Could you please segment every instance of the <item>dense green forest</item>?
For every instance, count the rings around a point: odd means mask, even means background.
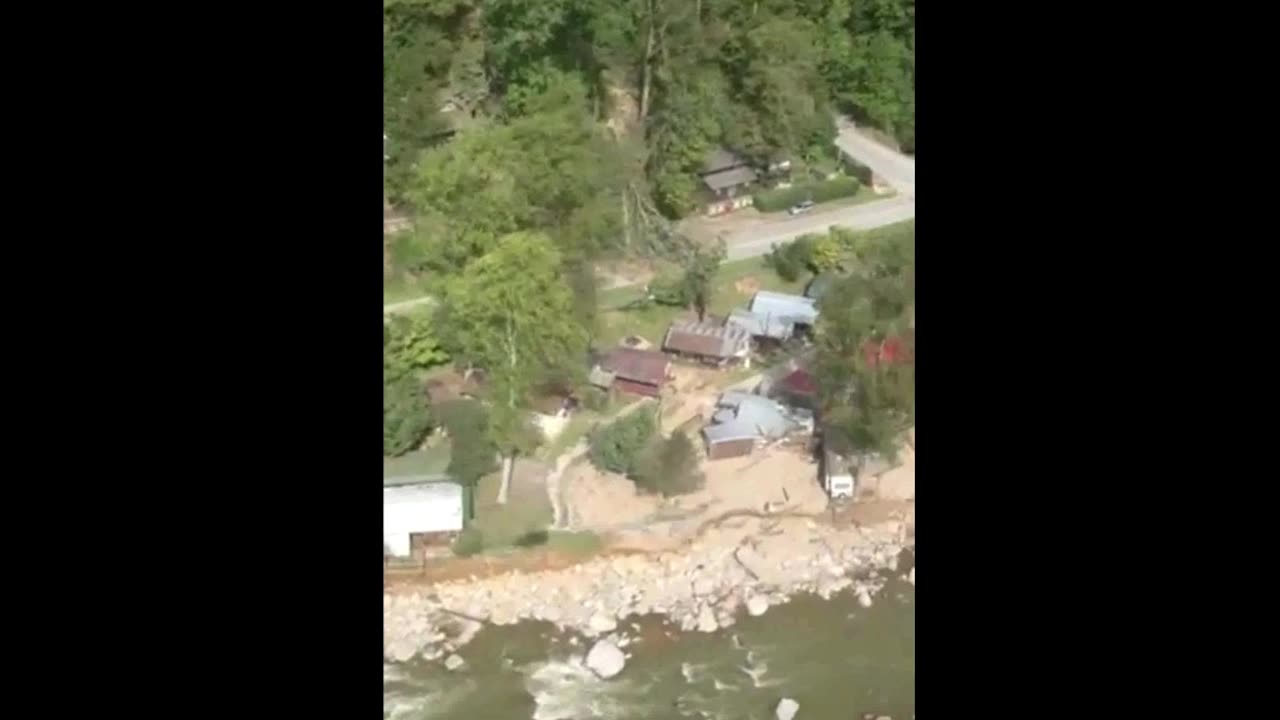
[[[430,218],[441,258],[421,247],[406,254],[455,267],[480,254],[502,233],[533,229],[554,232],[568,262],[606,250],[652,250],[669,241],[665,219],[686,214],[695,203],[696,171],[709,147],[724,144],[761,163],[780,157],[804,159],[825,153],[835,132],[831,111],[841,110],[894,136],[907,152],[914,147],[914,0],[384,0],[384,108],[387,149],[386,194],[391,201]]]
[[[486,369],[491,390],[483,423],[487,433],[459,432],[456,441],[480,443],[472,450],[453,448],[458,457],[484,457],[495,449],[510,463],[538,442],[524,413],[529,396],[547,382],[578,383],[597,322],[595,262],[605,257],[634,256],[672,258],[686,273],[675,288],[701,313],[706,310],[709,280],[722,257],[713,249],[693,248],[672,225],[699,204],[698,172],[709,149],[724,145],[760,166],[782,158],[806,164],[831,155],[835,112],[844,112],[892,137],[909,153],[914,150],[914,0],[384,0],[384,67],[385,197],[413,217],[413,229],[384,240],[388,276],[422,278],[434,302],[430,313],[392,321],[384,332],[384,453],[395,456],[416,445],[431,424],[447,423],[449,409],[426,409],[414,379],[423,369],[444,363]],[[849,376],[832,393],[848,393],[865,379]],[[878,321],[844,334],[881,333]],[[851,417],[849,434],[863,433],[865,424]]]

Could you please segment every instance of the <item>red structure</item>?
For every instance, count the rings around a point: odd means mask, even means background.
[[[890,365],[912,362],[912,355],[908,340],[896,336],[892,336],[880,342],[868,341],[863,345],[864,356],[869,367],[876,367],[882,363]]]

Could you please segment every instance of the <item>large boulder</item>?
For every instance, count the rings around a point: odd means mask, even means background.
[[[799,709],[799,703],[793,699],[787,698],[782,698],[779,702],[775,710],[775,716],[776,720],[793,720]]]
[[[615,676],[623,670],[626,661],[623,652],[615,645],[607,640],[602,640],[595,643],[587,654],[585,662],[590,670],[603,679],[607,679]]]
[[[447,670],[454,671],[458,670],[465,666],[466,663],[464,659],[455,654],[451,654],[445,659],[444,664]]]
[[[766,596],[758,595],[752,595],[746,602],[747,611],[752,616],[759,616],[764,614],[769,608],[769,602]]]

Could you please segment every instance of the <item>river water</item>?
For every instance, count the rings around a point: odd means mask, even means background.
[[[914,717],[914,587],[894,578],[866,609],[847,591],[827,600],[803,594],[755,619],[742,613],[735,625],[712,634],[684,633],[655,616],[620,622],[619,630],[639,639],[624,650],[632,654],[623,673],[608,681],[599,680],[581,664],[587,643],[542,622],[485,629],[458,653],[469,663],[465,669],[450,674],[439,663],[415,662],[384,666],[384,719],[389,720],[491,719],[496,720],[662,720],[686,717],[728,720],[773,720],[773,708],[781,697],[793,697],[801,706],[796,720],[859,720],[865,712],[891,716],[896,720]]]

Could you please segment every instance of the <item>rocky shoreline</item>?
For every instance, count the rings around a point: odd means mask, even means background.
[[[915,547],[911,521],[894,520],[875,526],[836,528],[802,517],[743,517],[724,522],[681,550],[649,554],[604,557],[562,570],[533,573],[514,572],[487,578],[439,583],[412,594],[384,594],[384,657],[391,662],[405,662],[416,656],[429,660],[443,659],[469,642],[485,623],[507,625],[527,620],[545,621],[622,649],[630,640],[617,631],[619,622],[633,615],[659,614],[686,631],[712,632],[734,624],[740,610],[757,617],[802,591],[826,598],[849,589],[865,607],[884,586],[886,573],[897,571],[901,551]],[[619,665],[614,653],[606,651],[611,665]],[[903,577],[914,583],[914,567]]]

